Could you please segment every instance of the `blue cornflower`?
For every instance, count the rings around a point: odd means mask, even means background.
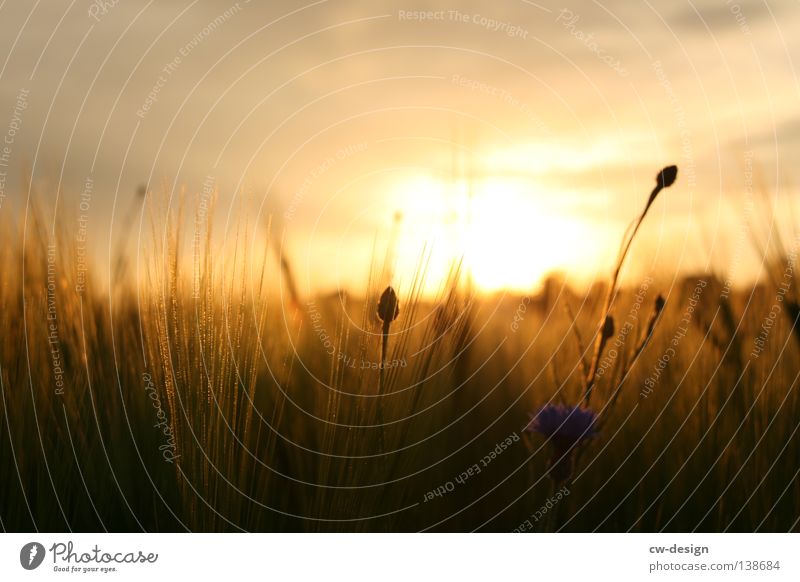
[[[597,435],[598,431],[596,425],[598,414],[591,409],[578,406],[570,406],[562,404],[547,404],[531,415],[532,419],[525,430],[541,434],[551,441],[554,447],[553,455],[549,462],[549,475],[555,482],[563,482],[570,478],[572,473],[572,451],[580,443]]]

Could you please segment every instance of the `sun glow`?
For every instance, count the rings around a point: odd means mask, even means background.
[[[454,261],[463,256],[464,268],[480,291],[487,292],[510,290],[525,292],[535,288],[549,272],[568,270],[577,266],[584,267],[593,246],[588,239],[586,224],[581,219],[558,214],[528,180],[488,177],[473,182],[461,181],[454,182],[426,176],[415,176],[401,182],[394,188],[393,201],[404,218],[398,243],[399,257],[398,273],[405,274],[414,265],[404,259],[403,255],[412,255],[424,240],[432,256],[429,276],[435,279]]]

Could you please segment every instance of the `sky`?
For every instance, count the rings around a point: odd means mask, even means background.
[[[394,245],[396,285],[408,287],[422,255],[428,262],[433,287],[454,259],[462,257],[481,290],[532,290],[548,271],[562,271],[579,283],[605,276],[626,226],[642,207],[662,166],[675,163],[680,170],[678,182],[660,196],[632,256],[631,272],[687,272],[713,267],[724,273],[733,269],[743,281],[757,271],[758,256],[738,258],[742,228],[757,197],[790,198],[800,146],[800,84],[796,70],[800,49],[800,6],[796,1],[600,2],[501,0],[492,2],[316,1],[14,1],[0,3],[0,132],[5,134],[0,165],[0,213],[23,213],[32,201],[22,176],[28,173],[53,222],[83,227],[97,263],[108,264],[117,240],[142,250],[146,236],[136,192],[141,185],[175,209],[182,195],[194,206],[218,190],[213,216],[217,237],[230,238],[244,219],[260,245],[268,223],[294,264],[304,292],[363,288],[371,265]]]

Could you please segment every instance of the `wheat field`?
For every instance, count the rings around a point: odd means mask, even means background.
[[[147,251],[125,263],[124,250],[106,287],[76,253],[75,234],[63,221],[47,224],[44,211],[31,209],[2,228],[0,387],[0,526],[7,531],[797,531],[800,514],[800,414],[795,256],[790,246],[765,246],[767,278],[752,289],[729,288],[721,271],[670,279],[644,273],[635,284],[617,284],[615,272],[606,283],[577,291],[553,276],[538,294],[485,296],[474,291],[464,265],[456,259],[436,298],[422,294],[426,271],[424,255],[414,280],[395,290],[383,257],[377,255],[363,294],[302,295],[276,236],[256,240],[245,216],[229,249],[215,245],[209,222],[198,231],[198,211],[191,203],[164,211],[156,193],[148,192],[145,203]],[[641,217],[623,239],[630,244],[660,189],[676,179],[662,173]]]

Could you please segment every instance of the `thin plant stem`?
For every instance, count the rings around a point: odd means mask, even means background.
[[[672,185],[677,177],[677,166],[668,166],[661,170],[656,178],[656,185],[652,191],[642,212],[636,221],[630,234],[626,239],[624,236],[620,252],[605,299],[600,320],[601,329],[598,335],[585,386],[584,404],[588,406],[595,381],[600,358],[607,339],[602,332],[602,327],[606,324],[614,299],[621,270],[636,235],[645,217],[661,190]]]

